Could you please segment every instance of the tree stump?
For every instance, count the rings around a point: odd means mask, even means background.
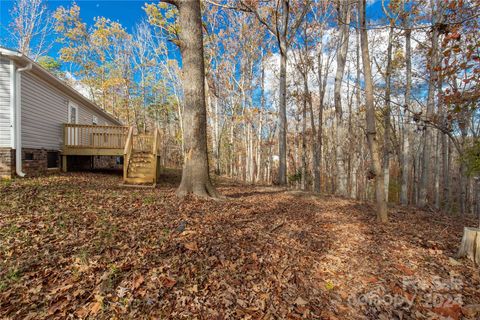
[[[471,260],[476,264],[480,264],[480,228],[465,227],[463,236],[462,240],[457,256],[460,258],[465,256]]]

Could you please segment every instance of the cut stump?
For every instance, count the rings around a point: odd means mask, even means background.
[[[473,261],[476,265],[480,264],[480,228],[465,227],[463,236],[461,244],[458,252],[456,256],[460,258],[462,257],[466,257]]]

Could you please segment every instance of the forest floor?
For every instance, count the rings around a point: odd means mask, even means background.
[[[191,198],[180,200],[173,195],[180,178],[172,173],[162,176],[162,183],[154,189],[127,188],[120,186],[121,179],[118,175],[94,173],[69,173],[40,178],[21,179],[0,184],[0,318],[14,319],[71,318],[130,319],[153,318],[166,319],[423,319],[477,319],[480,301],[480,270],[467,260],[453,258],[460,242],[464,224],[475,226],[476,221],[440,213],[422,211],[407,207],[390,208],[391,222],[386,225],[376,224],[372,205],[352,200],[284,190],[272,187],[254,187],[225,182],[217,183],[219,191],[229,198],[225,201],[210,201]]]

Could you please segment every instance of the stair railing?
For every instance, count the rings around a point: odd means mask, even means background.
[[[155,185],[157,181],[158,169],[157,171],[158,161],[158,152],[159,148],[158,146],[160,141],[159,136],[159,130],[156,126],[153,133],[152,153],[153,155],[152,168],[154,175],[154,181]]]
[[[128,172],[128,168],[133,148],[133,126],[131,126],[128,132],[124,150],[124,157],[123,174],[124,182],[126,182]]]

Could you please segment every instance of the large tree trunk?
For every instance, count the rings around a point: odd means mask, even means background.
[[[173,3],[178,7],[179,15],[178,20],[180,33],[179,37],[183,68],[183,81],[185,100],[184,123],[189,125],[184,126],[184,136],[185,156],[181,183],[176,193],[179,197],[183,197],[189,193],[193,193],[199,196],[217,198],[219,195],[211,183],[209,175],[209,168],[207,150],[205,94],[205,79],[204,56],[200,0],[181,0]]]
[[[381,168],[381,163],[379,155],[378,144],[376,133],[375,112],[373,92],[373,80],[372,76],[368,45],[368,37],[366,27],[366,23],[365,0],[359,0],[360,21],[361,33],[361,46],[364,75],[366,103],[366,123],[367,139],[370,151],[372,164],[372,169],[375,179],[375,192],[377,211],[377,219],[381,222],[387,222],[388,220],[387,205],[385,199],[383,176]]]

